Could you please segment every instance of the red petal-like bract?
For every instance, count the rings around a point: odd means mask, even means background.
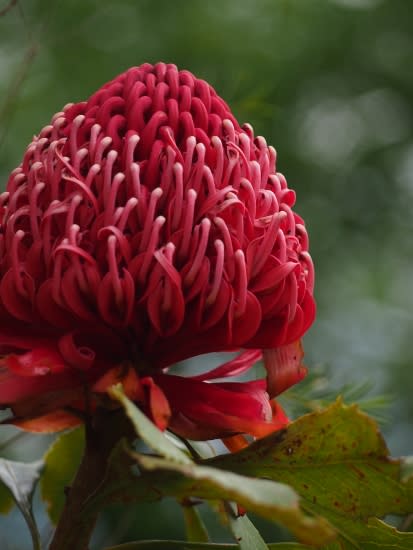
[[[56,412],[62,419],[65,406],[73,402],[73,390],[92,385],[122,364],[138,373],[140,405],[163,429],[167,425],[181,435],[202,439],[243,432],[260,435],[279,426],[273,418],[265,383],[211,383],[210,378],[236,375],[249,368],[260,356],[260,350],[276,350],[299,340],[313,322],[315,311],[313,296],[314,273],[304,221],[292,210],[296,198],[282,174],[276,171],[276,152],[262,137],[254,137],[251,125],[240,126],[227,105],[208,83],[168,63],[133,67],[99,89],[86,101],[64,107],[28,146],[21,165],[11,173],[6,190],[0,197],[0,384],[0,403],[11,407],[24,419]],[[241,358],[210,373],[190,379],[170,375],[164,370],[175,362],[204,353],[247,348]],[[270,391],[298,382],[303,373],[292,360],[290,367],[268,359]],[[283,379],[277,383],[278,368]]]

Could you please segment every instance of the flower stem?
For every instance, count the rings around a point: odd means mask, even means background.
[[[132,437],[131,425],[121,411],[111,411],[104,409],[98,409],[89,423],[86,427],[86,443],[83,458],[73,482],[68,493],[65,506],[55,531],[49,550],[88,550],[90,540],[100,509],[95,509],[92,513],[84,514],[82,508],[89,496],[97,491],[104,478],[111,453],[119,440],[124,437]]]
[[[27,524],[29,528],[30,534],[32,540],[33,550],[42,550],[41,538],[35,521],[32,514],[30,513],[26,513],[22,510],[21,510],[26,520]]]

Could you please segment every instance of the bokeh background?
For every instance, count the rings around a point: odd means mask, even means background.
[[[249,121],[278,150],[278,169],[284,173],[298,197],[296,209],[307,221],[317,276],[318,320],[305,339],[306,364],[323,373],[322,384],[334,393],[347,383],[350,389],[368,382],[371,400],[383,394],[390,396],[383,430],[393,454],[413,454],[413,377],[412,373],[413,311],[413,16],[411,0],[63,0],[0,1],[0,186],[4,188],[9,172],[19,163],[27,143],[65,103],[86,99],[95,89],[130,66],[159,61],[173,62],[210,82],[231,106],[240,122]],[[101,520],[95,539],[95,549],[132,538],[182,537],[183,522],[173,501],[161,505],[111,511]],[[31,546],[16,511],[0,519],[0,547],[5,550],[24,550]],[[0,448],[0,455],[21,460],[32,460],[50,439],[29,437]],[[36,511],[46,539],[49,527],[40,503]],[[271,527],[263,526],[270,541],[281,535]],[[0,428],[0,441],[12,436],[8,428]],[[218,525],[213,525],[213,531],[223,536]]]

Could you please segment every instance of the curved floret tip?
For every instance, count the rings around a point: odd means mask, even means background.
[[[20,166],[10,174],[6,191],[0,197],[0,346],[1,354],[0,401],[25,417],[59,409],[83,384],[96,385],[99,379],[126,364],[145,387],[147,413],[156,417],[149,404],[154,385],[165,393],[171,409],[170,427],[179,433],[201,438],[242,431],[257,434],[273,428],[265,382],[236,386],[168,375],[164,369],[179,361],[199,354],[245,348],[253,352],[244,359],[250,366],[264,350],[287,349],[302,337],[314,320],[314,273],[304,221],[294,212],[295,195],[276,166],[276,152],[262,136],[255,137],[251,125],[240,126],[225,102],[208,83],[167,63],[133,67],[99,89],[86,101],[66,105],[28,146]],[[271,393],[287,383],[275,383],[278,361],[266,351]],[[296,364],[281,378],[291,384],[300,379],[302,372]],[[61,395],[46,408],[33,398],[46,394]],[[29,414],[20,404],[32,399]]]

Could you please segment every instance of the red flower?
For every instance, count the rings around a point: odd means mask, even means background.
[[[28,146],[21,165],[12,172],[0,204],[0,403],[11,406],[24,427],[36,429],[40,426],[31,417],[42,416],[43,428],[49,420],[54,428],[76,421],[67,411],[82,405],[84,385],[93,386],[96,394],[114,380],[123,379],[130,393],[157,422],[191,438],[209,438],[242,432],[260,435],[278,427],[287,420],[272,413],[265,382],[210,382],[248,369],[264,353],[271,397],[302,378],[301,355],[297,342],[314,320],[313,270],[304,222],[292,209],[296,196],[276,168],[276,152],[247,125],[240,127],[226,104],[206,82],[174,66],[161,63],[132,68],[98,90],[89,100],[64,107]],[[166,368],[178,361],[203,353],[248,348],[240,358],[202,377],[185,378],[168,374]]]

